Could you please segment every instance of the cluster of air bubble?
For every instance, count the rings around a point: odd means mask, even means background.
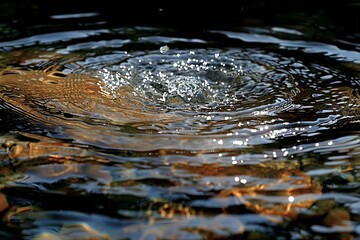
[[[243,72],[241,61],[236,61],[232,58],[217,52],[207,52],[179,51],[171,53],[169,52],[161,54],[157,52],[139,56],[134,56],[116,66],[99,70],[97,74],[105,81],[108,88],[113,91],[117,88],[125,85],[129,85],[133,87],[135,93],[148,99],[154,102],[168,105],[191,104],[209,104],[220,101],[224,103],[234,101],[236,98],[234,91],[240,84],[242,80]]]

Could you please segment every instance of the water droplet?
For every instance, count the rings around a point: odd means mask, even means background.
[[[163,54],[165,54],[168,50],[169,52],[169,48],[168,45],[166,45],[161,47],[160,48],[160,53]]]

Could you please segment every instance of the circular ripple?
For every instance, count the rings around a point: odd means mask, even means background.
[[[109,67],[104,67],[96,73],[110,88],[115,89],[124,85],[132,85],[135,93],[165,108],[173,110],[190,111],[208,110],[221,111],[230,109],[235,110],[241,110],[255,108],[259,106],[277,103],[286,101],[295,91],[296,85],[291,75],[284,70],[280,70],[270,65],[269,61],[274,63],[281,58],[267,54],[266,62],[262,59],[265,53],[259,50],[251,49],[244,51],[230,49],[225,51],[200,49],[191,51],[170,51],[165,54],[154,52],[144,55],[131,55],[124,61]]]

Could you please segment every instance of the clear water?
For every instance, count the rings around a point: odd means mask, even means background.
[[[127,113],[100,104],[93,108],[81,110],[81,106],[91,106],[92,95],[77,97],[78,89],[66,90],[73,102],[42,94],[45,89],[33,87],[35,100],[24,92],[22,103],[31,106],[30,110],[47,120],[25,122],[14,106],[6,108],[7,96],[23,91],[24,85],[15,78],[12,89],[3,82],[7,74],[0,75],[1,113],[1,185],[0,206],[2,216],[0,234],[3,238],[16,239],[252,239],[355,239],[360,237],[359,212],[359,160],[360,148],[359,119],[360,107],[359,86],[360,74],[359,29],[354,25],[344,30],[343,24],[334,25],[324,12],[316,18],[309,12],[294,17],[297,24],[286,24],[287,14],[281,12],[279,19],[264,25],[258,15],[252,15],[231,26],[209,25],[180,30],[170,25],[121,24],[95,11],[75,13],[57,11],[45,15],[46,24],[41,20],[32,26],[5,22],[1,26],[5,34],[0,40],[0,66],[8,71],[15,69],[27,72],[55,68],[64,75],[92,76],[98,79],[102,96],[113,102],[124,102],[127,98],[138,112],[138,106],[150,115],[127,118]],[[46,107],[52,101],[59,105],[54,111]],[[347,1],[350,6],[359,9],[357,1]]]

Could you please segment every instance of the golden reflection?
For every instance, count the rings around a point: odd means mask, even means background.
[[[37,174],[43,177],[56,177],[63,176],[70,173],[79,173],[79,168],[78,164],[74,164],[73,162],[64,160],[66,161],[59,164],[52,164],[51,167],[46,167],[38,169],[36,171]]]
[[[17,135],[2,136],[0,140],[4,143],[2,145],[5,149],[10,160],[11,159],[15,159],[19,160],[24,159],[32,159],[40,157],[51,157],[55,158],[59,156],[65,157],[66,156],[81,156],[86,155],[87,151],[86,150],[64,142],[60,140],[49,138],[43,136],[32,134],[27,133],[17,132]],[[21,141],[16,139],[17,136],[29,138],[29,141]]]
[[[245,205],[247,209],[266,215],[275,215],[286,216],[292,218],[296,218],[300,208],[310,208],[319,197],[322,192],[322,188],[318,182],[300,170],[297,162],[293,161],[289,162],[270,161],[257,165],[249,165],[223,166],[216,164],[204,164],[200,166],[195,166],[179,164],[175,168],[186,170],[198,176],[209,177],[213,177],[208,186],[209,187],[213,185],[222,188],[211,198],[215,201],[217,199],[223,202],[230,201],[234,196],[237,200],[237,204]],[[233,176],[234,185],[221,185],[216,179],[221,182],[221,177],[228,177]],[[223,212],[227,212],[226,207]]]
[[[4,221],[11,224],[11,223],[16,216],[24,213],[25,212],[37,210],[37,208],[33,206],[12,206],[6,213],[3,218],[3,222]]]
[[[31,71],[15,69],[6,69],[0,72],[0,98],[11,108],[23,118],[47,125],[51,126],[55,125],[68,126],[79,125],[70,119],[80,117],[91,118],[101,121],[111,122],[115,124],[121,124],[133,122],[150,122],[154,121],[158,123],[170,120],[178,119],[174,115],[165,113],[153,106],[148,105],[145,100],[135,95],[130,87],[120,87],[114,90],[108,89],[104,82],[100,79],[89,75],[81,74],[66,74],[57,71],[56,67],[51,67],[43,71]]]
[[[71,239],[78,239],[99,240],[109,240],[113,239],[106,233],[101,232],[96,229],[88,224],[84,223],[76,223],[72,224],[64,224],[60,231],[56,233],[50,232],[44,232],[36,236],[35,236],[34,240],[50,240]]]
[[[164,201],[160,199],[155,199],[149,206],[147,213],[148,216],[153,217],[169,218],[170,219],[175,217],[176,216],[184,216],[188,218],[192,216],[196,215],[196,213],[192,208],[181,205],[183,204],[178,204]]]
[[[97,153],[62,141],[41,136],[35,134],[23,133],[17,132],[17,135],[5,136],[0,137],[1,147],[6,151],[8,159],[12,161],[12,166],[16,167],[18,174],[14,175],[8,168],[2,168],[2,172],[6,171],[3,175],[14,178],[25,177],[18,175],[26,170],[26,174],[34,174],[46,178],[54,178],[63,176],[74,173],[77,174],[84,174],[89,176],[96,177],[102,181],[110,182],[112,178],[109,172],[102,169],[104,163],[108,163],[111,161],[106,158],[106,154]],[[17,137],[24,137],[28,138],[28,141],[17,140]],[[85,164],[90,161],[92,164]]]

